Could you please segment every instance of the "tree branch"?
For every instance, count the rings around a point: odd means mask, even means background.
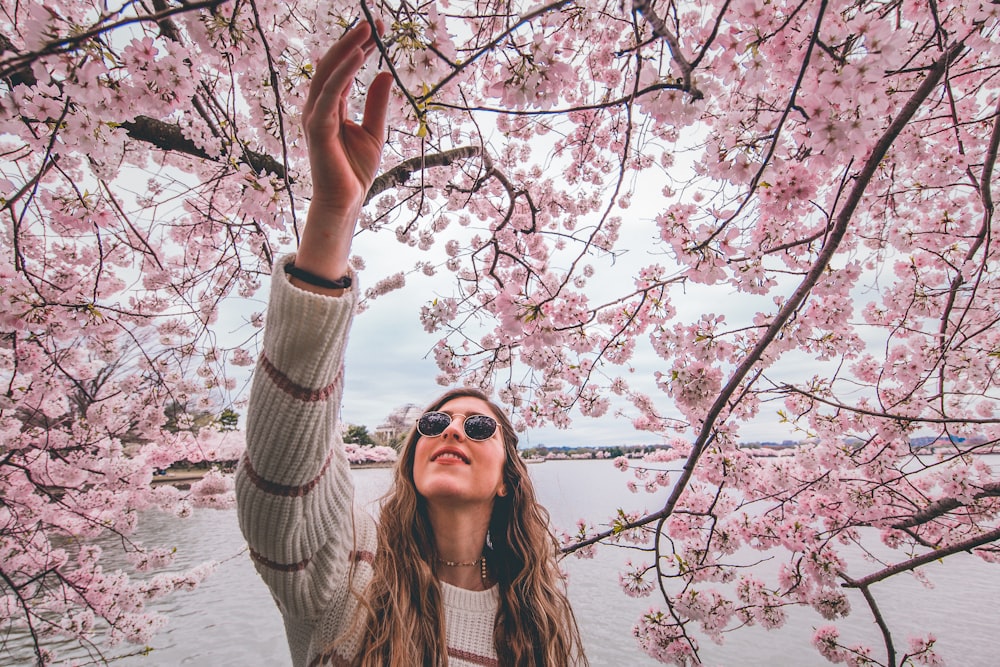
[[[194,142],[185,136],[181,126],[145,116],[137,116],[134,121],[124,122],[120,124],[132,139],[145,142],[166,151],[173,151],[208,160],[217,160]],[[285,179],[286,171],[283,165],[271,156],[245,148],[240,160],[252,168],[260,175],[270,172],[280,179]]]
[[[605,531],[562,549],[565,554],[611,537],[618,532],[643,526],[672,514],[694,471],[701,454],[714,437],[714,425],[742,381],[759,361],[784,326],[805,300],[812,289],[826,271],[870,182],[893,142],[911,120],[919,108],[939,83],[948,66],[964,50],[964,44],[958,43],[943,54],[928,70],[925,79],[903,106],[893,121],[876,143],[864,166],[855,178],[854,185],[832,226],[826,243],[807,275],[785,303],[761,337],[734,372],[707,413],[691,452],[669,497],[661,509],[615,530]]]
[[[670,48],[671,54],[681,71],[684,82],[684,89],[690,95],[692,100],[699,100],[704,97],[703,93],[697,88],[693,81],[693,74],[694,68],[682,53],[678,39],[668,27],[663,19],[656,14],[649,0],[633,0],[633,10],[643,15],[649,23],[655,35],[663,38]]]
[[[461,65],[444,77],[420,97],[421,102],[425,103],[431,99],[463,70],[470,67],[475,61],[495,48],[506,38],[511,35],[520,27],[549,12],[560,10],[573,0],[558,0],[547,5],[541,6],[520,17],[515,23],[484,46],[478,51],[464,59]],[[383,51],[383,56],[388,55]]]
[[[19,53],[0,62],[0,80],[18,76],[25,68],[29,71],[33,62],[42,57],[67,52],[104,33],[115,29],[137,23],[152,22],[159,23],[164,19],[173,15],[215,7],[229,0],[204,0],[199,2],[177,6],[152,14],[136,16],[109,23],[99,22],[88,29],[65,38],[51,41],[38,50],[25,53]]]
[[[889,412],[885,410],[866,409],[825,398],[791,385],[786,384],[774,390],[777,394],[780,391],[802,395],[815,402],[824,404],[840,410],[848,411],[854,414],[892,420],[898,422],[912,424],[938,424],[942,425],[957,424],[972,425],[970,424],[993,425],[1000,423],[1000,419],[994,418],[975,418],[966,416],[953,418],[947,417],[936,417],[909,415]]]
[[[984,214],[987,220],[991,222],[994,209],[994,205],[991,186],[993,173],[1000,147],[1000,100],[998,100],[998,106],[993,118],[994,127],[992,133],[988,151],[984,163],[980,184],[981,197],[984,205]]]
[[[868,585],[859,585],[857,586],[865,599],[871,613],[882,635],[887,652],[887,658],[886,665],[892,667],[896,664],[895,657],[896,653],[890,630],[878,605]],[[841,572],[840,576],[849,584],[857,583]]]
[[[365,200],[365,204],[369,203],[374,197],[391,188],[404,184],[414,172],[436,167],[449,166],[459,160],[485,155],[482,148],[478,146],[464,146],[438,153],[421,155],[401,162],[388,171],[378,176],[372,183]]]
[[[857,580],[852,580],[845,576],[841,575],[846,581],[842,586],[846,588],[862,588],[905,571],[913,570],[918,567],[960,552],[968,551],[1000,539],[1000,527],[993,530],[946,547],[943,547],[883,569]]]
[[[909,517],[892,525],[893,528],[900,529],[914,527],[928,522],[950,511],[967,504],[955,498],[941,498]],[[993,482],[982,485],[980,492],[973,494],[974,499],[978,499],[990,497],[1000,497],[1000,482]]]

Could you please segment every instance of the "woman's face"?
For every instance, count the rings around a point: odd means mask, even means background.
[[[492,503],[496,496],[507,494],[503,482],[505,451],[500,426],[488,439],[480,441],[469,439],[464,430],[464,419],[477,415],[497,416],[486,402],[474,397],[458,397],[445,403],[437,410],[452,415],[452,421],[440,435],[432,437],[420,435],[415,447],[413,477],[418,493],[431,503],[462,504]]]

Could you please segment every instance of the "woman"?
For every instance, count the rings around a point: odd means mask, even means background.
[[[240,522],[258,570],[268,584],[282,612],[294,665],[430,666],[587,664],[555,559],[556,546],[516,448],[517,439],[506,414],[475,389],[459,389],[443,395],[420,420],[406,443],[378,522],[354,506],[352,481],[336,421],[342,390],[342,361],[358,292],[348,266],[351,239],[364,197],[378,169],[384,140],[391,77],[380,73],[370,86],[362,124],[347,120],[347,94],[357,72],[375,47],[367,23],[353,29],[321,59],[303,110],[315,188],[298,254],[282,259],[274,276],[263,347],[250,400],[247,452],[237,477]]]

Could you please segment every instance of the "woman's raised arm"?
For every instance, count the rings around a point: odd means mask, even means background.
[[[383,72],[376,76],[369,88],[363,119],[360,125],[349,119],[347,99],[356,73],[376,48],[370,26],[362,22],[330,49],[320,61],[303,110],[303,123],[308,144],[313,182],[313,195],[295,264],[299,268],[321,278],[336,281],[347,274],[349,253],[356,222],[366,195],[378,170],[386,134],[386,111],[392,83],[391,75]],[[336,295],[338,291],[318,288],[293,278],[291,283],[303,289]]]
[[[239,520],[254,562],[282,609],[296,666],[302,663],[307,640],[320,616],[332,608],[348,609],[348,578],[353,553],[374,551],[374,523],[355,515],[349,465],[339,433],[339,411],[343,387],[343,359],[358,292],[318,288],[293,277],[287,281],[284,270],[291,258],[283,257],[277,265],[272,283],[262,350],[257,363],[247,414],[247,450],[237,473],[236,486]],[[319,64],[304,109],[304,124],[308,136],[314,191],[307,222],[294,266],[329,282],[348,273],[348,257],[357,216],[379,164],[386,128],[386,108],[392,78],[381,74],[371,83],[363,122],[359,125],[347,119],[347,96],[357,71],[375,48],[368,25],[358,25],[328,51]]]

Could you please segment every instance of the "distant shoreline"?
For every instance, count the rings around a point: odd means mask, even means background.
[[[154,475],[151,481],[152,487],[169,484],[182,489],[188,489],[193,484],[201,480],[212,468],[170,468],[163,473]],[[596,457],[570,456],[557,454],[553,456],[524,458],[525,464],[537,464],[552,461],[593,461],[597,460],[612,461],[612,457]],[[796,447],[762,447],[758,448],[748,448],[751,455],[766,457],[776,457],[789,456],[795,453]],[[381,462],[350,463],[351,469],[366,469],[393,468],[397,462],[379,461]],[[224,474],[232,474],[235,470],[234,462],[219,462]],[[927,448],[914,453],[918,455],[932,455],[938,453],[937,448]],[[629,452],[623,456],[632,460],[642,460],[642,452]],[[998,451],[971,452],[972,456],[1000,454]]]
[[[189,489],[191,485],[202,480],[205,475],[214,468],[169,468],[163,473],[154,475],[151,481],[152,486],[172,485],[183,490]],[[353,469],[390,468],[395,467],[395,462],[368,462],[366,463],[353,463],[349,465]],[[226,466],[223,470],[223,474],[233,474],[236,466]]]

